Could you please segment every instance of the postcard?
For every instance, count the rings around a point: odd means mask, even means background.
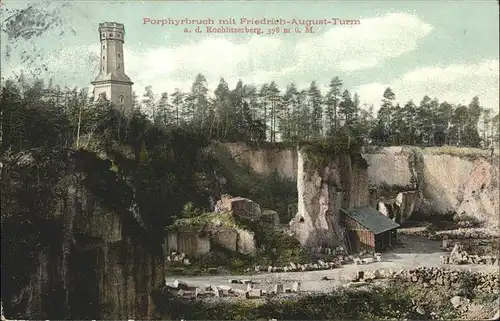
[[[27,319],[81,319],[250,320],[499,319],[499,311],[499,106],[499,4],[495,1],[275,1],[0,0],[1,41],[0,46],[0,153],[2,244],[2,320]]]

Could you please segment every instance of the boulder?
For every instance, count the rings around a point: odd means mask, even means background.
[[[292,292],[299,293],[300,291],[301,283],[297,281],[293,281],[295,282],[292,285]]]
[[[277,294],[279,294],[284,293],[284,289],[283,284],[279,283],[275,285],[274,288],[273,292]]]
[[[220,285],[216,287],[221,290],[225,293],[230,293],[228,292],[232,291],[232,287],[225,285]]]
[[[259,298],[263,296],[263,290],[261,289],[252,289],[248,291],[249,297],[250,298]]]
[[[189,287],[187,283],[182,281],[176,280],[175,280],[173,284],[174,288],[182,290],[188,290]]]
[[[470,300],[466,298],[459,296],[455,296],[451,298],[450,301],[452,304],[454,308],[459,308],[459,307],[464,305],[470,302]]]
[[[248,299],[250,298],[249,293],[248,291],[239,289],[234,289],[233,291],[237,296],[242,297]]]

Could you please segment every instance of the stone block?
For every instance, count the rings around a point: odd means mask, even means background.
[[[365,258],[361,260],[364,262],[362,263],[370,264],[368,263],[373,263],[374,261],[374,259],[372,258]]]
[[[273,292],[277,294],[279,294],[284,293],[284,289],[283,284],[279,283],[275,285],[274,288]]]
[[[176,280],[175,280],[173,284],[174,288],[178,289],[187,290],[188,290],[189,287],[187,283],[182,281]]]
[[[221,290],[225,293],[230,293],[228,292],[232,291],[232,287],[225,285],[220,285],[216,287]]]
[[[235,290],[231,290],[239,297],[240,297],[244,298],[249,299],[249,292],[245,290],[237,289],[233,289]]]
[[[250,298],[259,298],[263,296],[263,290],[261,289],[252,289],[248,291],[249,297]]]
[[[217,287],[213,286],[211,286],[211,291],[214,295],[216,297],[222,297],[223,295],[223,291]]]

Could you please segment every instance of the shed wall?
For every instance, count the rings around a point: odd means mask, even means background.
[[[347,229],[347,232],[350,244],[351,251],[355,251],[356,252],[364,250],[371,251],[375,250],[375,237],[373,233],[367,229],[351,218],[345,214],[344,219],[344,224]]]

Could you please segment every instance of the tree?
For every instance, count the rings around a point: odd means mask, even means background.
[[[320,91],[315,81],[311,82],[311,83],[307,93],[311,108],[311,113],[310,132],[312,140],[316,140],[320,138],[322,134],[322,114],[323,116],[322,105],[323,99]]]
[[[276,139],[277,127],[278,127],[277,123],[280,117],[279,112],[280,114],[281,108],[281,101],[280,92],[274,80],[267,88],[267,99],[270,104],[270,119],[271,123],[270,128],[270,141],[275,143]]]
[[[229,87],[226,81],[222,78],[221,78],[217,87],[214,92],[215,98],[213,102],[215,106],[216,118],[217,119],[216,130],[218,137],[225,140],[228,136],[228,132],[231,126],[232,119],[231,117],[234,110],[231,110],[230,101],[230,94]]]
[[[172,95],[172,103],[174,108],[175,122],[176,126],[178,127],[180,123],[181,116],[183,115],[183,110],[184,104],[185,94],[180,91],[180,89],[176,88],[174,93]]]
[[[269,85],[267,84],[263,84],[260,89],[258,94],[259,100],[258,106],[259,106],[260,113],[260,117],[259,117],[261,121],[264,125],[265,127],[265,139],[267,140],[268,136],[267,134],[269,126],[268,123],[268,107]]]
[[[282,134],[282,139],[285,141],[297,141],[298,137],[298,125],[300,114],[299,103],[298,99],[299,93],[294,83],[291,83],[287,88],[283,98],[283,104],[285,111],[285,117],[281,120],[280,125],[280,131]]]
[[[491,118],[492,110],[488,108],[483,108],[482,111],[482,135],[483,145],[484,147],[488,147],[492,145],[491,136],[492,130],[491,126],[492,122],[492,116]]]
[[[393,103],[395,99],[395,95],[390,88],[386,88],[383,94],[382,104],[378,112],[377,118],[377,122],[372,132],[372,136],[375,141],[380,144],[387,144],[389,141],[392,133],[391,130],[392,121],[391,117],[393,113],[394,106]]]
[[[157,113],[155,118],[153,122],[163,124],[161,125],[166,126],[175,122],[175,115],[171,108],[172,107],[169,103],[169,99],[168,94],[169,93],[165,92],[163,93],[162,93],[160,98],[157,104]]]
[[[326,125],[326,129],[329,133],[334,134],[336,133],[338,125],[337,114],[339,105],[341,98],[340,96],[343,83],[338,77],[334,77],[331,81],[329,85],[330,89],[326,96],[326,107],[325,111]]]
[[[207,98],[208,91],[206,78],[202,74],[198,74],[192,86],[191,91],[187,99],[188,104],[190,113],[192,113],[191,120],[194,126],[198,128],[201,132],[206,128],[209,123],[208,117],[209,113],[208,108],[208,96]]]
[[[143,95],[143,98],[142,103],[145,109],[146,114],[150,117],[151,121],[156,119],[156,106],[157,102],[156,101],[156,97],[152,90],[152,86],[147,86]]]
[[[499,115],[498,112],[494,117],[493,116],[491,121],[492,125],[492,131],[491,133],[492,147],[498,148],[500,144],[500,126],[499,119]]]

